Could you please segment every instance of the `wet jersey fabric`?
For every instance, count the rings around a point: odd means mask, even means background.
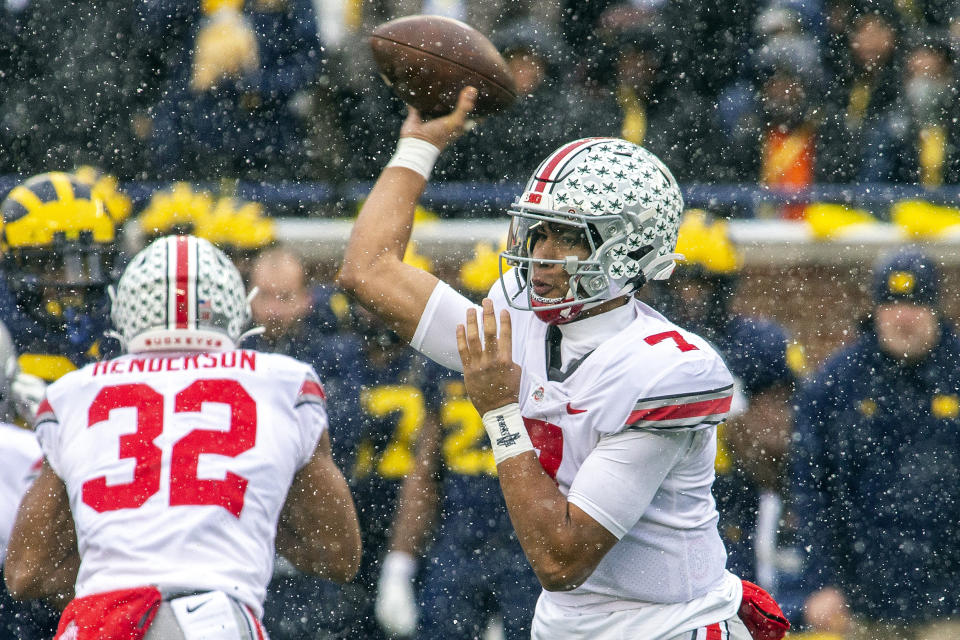
[[[807,547],[804,586],[808,593],[824,585],[838,585],[848,596],[853,612],[877,620],[894,620],[906,623],[950,617],[960,608],[960,531],[955,524],[960,520],[960,341],[953,327],[943,325],[941,340],[925,359],[909,365],[883,354],[873,331],[866,332],[851,345],[837,352],[798,394],[795,445],[791,457],[794,503],[802,544]]]
[[[19,504],[30,485],[39,473],[42,462],[42,452],[34,433],[10,424],[0,423],[0,457],[4,461],[0,468],[0,565],[2,565]]]
[[[523,369],[519,396],[520,410],[543,469],[556,481],[561,492],[620,539],[582,586],[565,593],[545,592],[540,600],[597,611],[647,607],[652,622],[651,637],[665,628],[679,632],[733,616],[739,605],[740,581],[724,570],[725,554],[716,526],[717,515],[710,489],[714,476],[715,428],[728,411],[733,393],[733,379],[717,352],[703,339],[676,326],[642,302],[632,300],[627,311],[634,316],[627,326],[556,377],[547,367],[547,326],[531,312],[511,309],[514,359]],[[456,367],[455,328],[472,304],[441,283],[432,295],[414,337],[413,345],[445,365]],[[664,440],[678,452],[655,487],[638,480],[643,470],[614,469],[592,454],[610,438],[632,439],[635,434],[650,441]],[[496,310],[509,308],[503,291],[498,282],[490,294]],[[631,441],[628,446],[648,447]]]
[[[277,520],[295,473],[309,461],[327,424],[323,388],[311,367],[286,356],[239,350],[215,353],[139,354],[88,365],[51,385],[38,411],[37,431],[48,462],[67,487],[82,559],[76,586],[77,597],[152,583],[165,591],[221,590],[254,609],[259,614],[271,572]]]
[[[30,485],[39,473],[42,463],[42,452],[34,433],[12,425],[0,423],[0,454],[4,463],[0,466],[0,565],[1,569],[19,504]],[[56,630],[59,612],[41,600],[21,601],[10,597],[4,581],[0,579],[0,637],[16,638],[20,640],[50,639]]]

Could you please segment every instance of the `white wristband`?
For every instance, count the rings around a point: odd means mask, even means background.
[[[483,416],[482,420],[490,441],[495,461],[497,465],[507,459],[534,449],[520,413],[518,403],[512,403],[503,407],[486,412]]]
[[[428,180],[433,167],[440,153],[440,149],[428,141],[413,137],[403,137],[399,140],[395,153],[385,167],[402,167],[410,169],[421,175]]]

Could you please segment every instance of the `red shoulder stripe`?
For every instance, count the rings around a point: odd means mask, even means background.
[[[713,415],[729,411],[732,401],[732,395],[722,398],[685,404],[680,404],[648,409],[634,410],[627,419],[627,424],[643,421],[653,421],[672,420]]]

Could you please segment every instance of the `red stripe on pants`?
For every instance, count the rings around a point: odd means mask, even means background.
[[[251,618],[253,621],[256,631],[258,640],[265,640],[265,636],[259,620],[253,611],[248,605],[244,605],[249,613]],[[716,637],[719,638],[719,636]]]
[[[706,636],[706,640],[722,640],[722,631],[719,622],[711,625],[706,628],[707,633]]]

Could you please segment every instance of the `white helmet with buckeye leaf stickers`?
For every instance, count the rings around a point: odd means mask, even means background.
[[[506,250],[501,254],[518,281],[518,294],[506,297],[513,308],[533,310],[545,323],[560,324],[574,320],[584,308],[636,291],[648,280],[669,279],[679,255],[674,253],[683,206],[680,190],[672,174],[656,156],[638,145],[616,138],[586,138],[563,145],[541,163],[509,211],[512,221]],[[568,225],[580,229],[589,245],[590,255],[584,259],[573,256],[555,260],[532,259],[531,233],[540,224]],[[545,298],[535,294],[530,282],[532,262],[562,264],[569,277],[569,289],[565,297]]]

